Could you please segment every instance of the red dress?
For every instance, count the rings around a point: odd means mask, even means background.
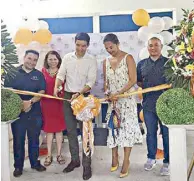
[[[43,120],[43,131],[45,131],[47,133],[51,133],[60,132],[66,129],[66,127],[64,117],[63,105],[63,101],[52,99],[46,98],[42,98],[41,101],[41,105]],[[51,76],[50,75],[44,67],[42,70],[42,72],[46,81],[46,90],[45,94],[52,95],[54,90],[56,76],[53,77]],[[64,96],[64,92],[62,92],[61,97]]]

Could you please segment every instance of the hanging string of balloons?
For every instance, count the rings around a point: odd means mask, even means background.
[[[16,33],[14,39],[13,39],[15,44],[21,44],[28,45],[30,42],[35,41],[41,44],[46,44],[50,42],[52,38],[52,34],[49,30],[48,31],[49,27],[48,23],[42,20],[30,20],[30,19],[28,20],[23,22],[23,23],[20,28]]]
[[[156,34],[162,38],[163,40],[163,45],[162,54],[167,57],[168,57],[168,53],[167,51],[171,49],[171,48],[172,47],[168,46],[173,40],[173,36],[171,32],[169,32],[173,25],[173,21],[171,17],[163,16],[165,17],[160,17],[156,16],[151,18],[149,13],[145,10],[143,9],[139,9],[135,11],[134,11],[132,15],[132,19],[135,24],[139,26],[141,26],[138,30],[138,39],[141,41],[146,43],[148,39],[152,34]],[[149,55],[148,51],[146,46],[140,51],[139,56],[140,60],[141,60],[148,57]]]

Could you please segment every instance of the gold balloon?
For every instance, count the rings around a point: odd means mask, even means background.
[[[141,121],[145,122],[144,121],[143,109],[142,109],[139,114],[139,116],[141,120]]]
[[[33,37],[33,41],[36,41],[40,43],[41,44],[46,44],[50,42],[52,38],[52,35],[50,31],[46,29],[39,29],[34,35]]]
[[[142,9],[139,9],[135,11],[132,15],[132,19],[135,24],[139,26],[147,26],[150,19],[150,16],[146,10]]]
[[[14,43],[17,44],[22,44],[26,45],[30,43],[32,40],[33,35],[31,31],[28,29],[19,29],[16,33],[16,34],[14,38]]]

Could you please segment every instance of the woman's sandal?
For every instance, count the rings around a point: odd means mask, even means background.
[[[58,155],[57,157],[57,161],[60,165],[65,164],[65,159],[62,155]]]
[[[45,159],[44,166],[48,166],[51,165],[52,161],[53,161],[53,157],[51,156],[47,156]]]

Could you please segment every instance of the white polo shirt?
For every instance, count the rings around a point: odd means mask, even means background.
[[[97,62],[95,58],[87,53],[81,58],[77,58],[77,57],[74,51],[65,55],[62,61],[61,66],[56,77],[62,81],[65,81],[65,91],[70,92],[80,92],[87,84],[91,89],[95,83],[97,74]]]

